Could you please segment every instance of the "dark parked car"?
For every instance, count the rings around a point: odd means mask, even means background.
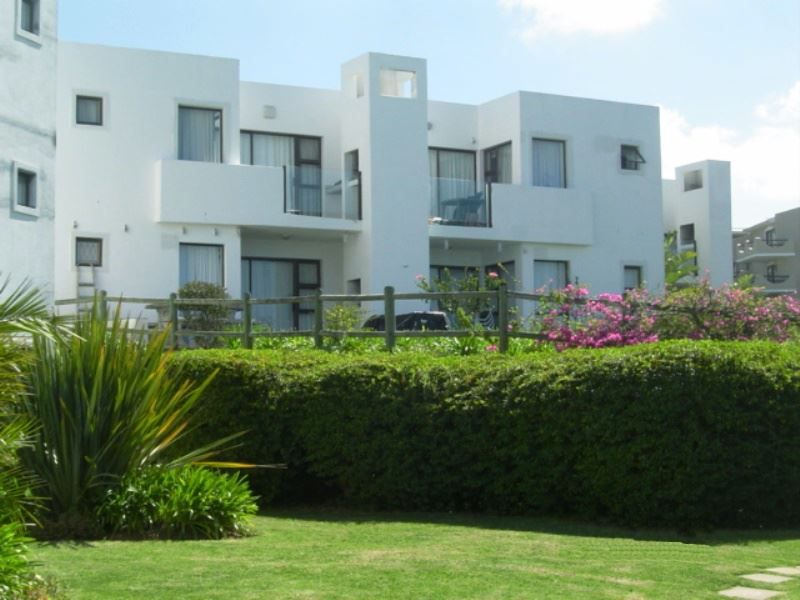
[[[446,313],[437,311],[415,311],[396,315],[395,319],[396,325],[396,330],[407,331],[432,330],[449,330],[449,322]],[[363,326],[366,329],[371,329],[377,331],[385,331],[385,319],[384,315],[373,315],[366,320]]]

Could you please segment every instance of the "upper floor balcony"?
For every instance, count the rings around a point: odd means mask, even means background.
[[[777,238],[772,237],[765,239],[758,238],[748,239],[741,239],[737,241],[734,250],[734,260],[737,264],[755,260],[771,260],[786,257],[792,257],[796,255],[796,249],[793,241],[782,238]]]
[[[359,172],[347,179],[341,170],[323,169],[313,166],[289,167],[272,167],[222,164],[196,161],[162,160],[157,163],[157,199],[156,220],[160,222],[260,226],[349,231],[359,231],[361,214],[361,182]]]
[[[468,180],[433,178],[431,182],[431,191],[429,221],[429,233],[430,237],[502,241],[510,241],[588,245],[593,243],[594,209],[591,194],[571,188],[539,187],[497,183],[483,184]]]

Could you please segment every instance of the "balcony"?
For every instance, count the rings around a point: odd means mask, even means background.
[[[438,225],[476,227],[491,227],[491,216],[489,196],[491,186],[487,183],[483,189],[479,189],[479,184],[473,180],[446,178],[431,178],[430,193],[430,212],[429,223]]]
[[[360,231],[360,174],[345,182],[341,170],[298,167],[270,167],[171,160],[157,162],[157,187],[156,220],[162,222],[193,224],[236,225],[345,231]]]
[[[752,284],[757,287],[764,288],[764,293],[771,294],[798,293],[798,282],[793,275],[786,273],[757,273],[753,275],[753,279]],[[751,273],[742,273],[746,275]]]
[[[450,238],[497,241],[552,243],[579,245],[589,245],[593,243],[594,213],[592,194],[570,188],[553,188],[493,183],[482,189],[472,181],[454,182],[435,180],[432,189],[429,235],[434,238]]]
[[[764,239],[752,238],[754,239],[742,239],[736,243],[734,250],[734,259],[736,263],[741,263],[753,260],[767,260],[785,257],[793,257],[796,253],[795,245],[792,241],[784,239],[772,238],[764,240]]]

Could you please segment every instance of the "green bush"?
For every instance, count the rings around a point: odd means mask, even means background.
[[[264,352],[196,351],[173,356],[172,365],[197,378],[220,369],[209,390],[203,421],[212,425],[195,433],[206,437],[249,428],[240,450],[255,462],[287,462],[287,473],[254,476],[254,487],[266,497],[299,497],[306,502],[325,489],[349,503],[396,509],[433,510],[475,510],[509,513],[569,514],[636,525],[686,526],[800,525],[800,346],[762,342],[690,342],[682,341],[600,350],[578,350],[522,356],[438,357],[429,355],[353,356],[316,352]]]
[[[98,517],[105,530],[127,536],[153,536],[171,538],[218,538],[246,533],[246,519],[257,511],[256,501],[243,477],[236,473],[226,474],[199,467],[188,466],[174,469],[147,468],[127,476],[114,488],[109,490],[98,511]]]
[[[208,381],[194,382],[174,369],[166,370],[169,354],[164,352],[167,332],[148,336],[130,332],[118,312],[110,317],[99,303],[77,319],[72,325],[73,334],[60,339],[36,337],[32,351],[36,359],[27,374],[28,392],[20,398],[21,409],[37,423],[29,446],[19,451],[22,462],[40,481],[39,493],[47,497],[48,518],[63,535],[92,535],[94,513],[105,492],[122,477],[146,465],[176,466],[210,459],[216,448],[230,440],[217,438],[210,445],[187,447],[185,452],[166,454],[193,427],[195,408]]]
[[[231,310],[224,305],[202,304],[182,304],[179,312],[181,320],[181,328],[190,331],[220,331],[224,330],[231,315]],[[224,287],[220,285],[201,281],[193,281],[185,284],[178,290],[178,297],[183,300],[188,299],[195,299],[208,300],[212,299],[225,300],[230,298]],[[211,336],[193,336],[192,340],[195,345],[206,348],[215,347],[222,345],[222,338]]]

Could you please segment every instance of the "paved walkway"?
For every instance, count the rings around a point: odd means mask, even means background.
[[[766,569],[762,572],[747,574],[740,576],[741,578],[754,583],[778,584],[800,579],[800,566],[794,567],[778,567]],[[736,586],[719,592],[720,595],[730,598],[746,600],[765,600],[785,595],[781,592],[746,586]]]

